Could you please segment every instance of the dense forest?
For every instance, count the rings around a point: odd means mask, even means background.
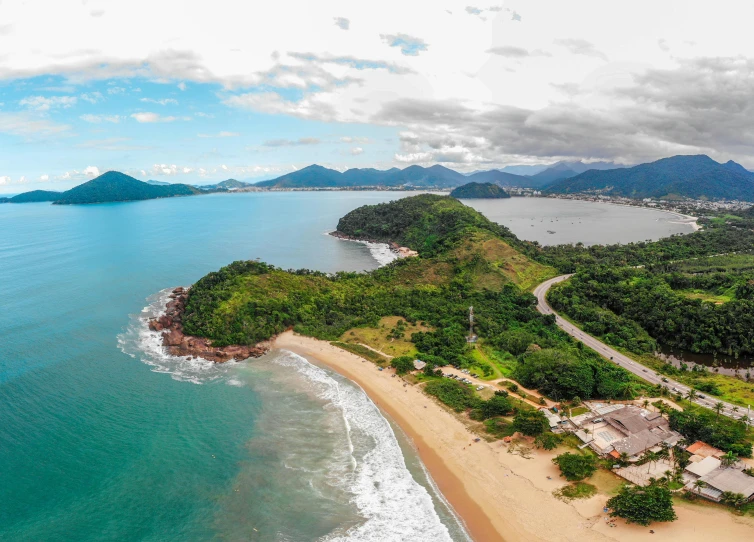
[[[491,199],[510,198],[510,195],[502,188],[496,184],[490,183],[484,183],[470,182],[452,190],[449,196],[459,199]]]
[[[603,338],[609,343],[640,354],[654,352],[657,347],[655,341],[672,348],[701,353],[714,353],[736,356],[754,353],[754,272],[732,270],[719,272],[718,258],[707,258],[702,261],[693,261],[695,272],[685,272],[682,265],[664,266],[666,272],[649,269],[597,267],[593,269],[580,271],[569,280],[551,291],[549,298],[553,307],[583,324],[585,331]],[[754,255],[735,259],[737,266],[747,260],[754,267]],[[707,263],[709,272],[701,272],[701,263]]]
[[[475,308],[475,332],[492,348],[515,357],[523,368],[518,376],[528,385],[541,388],[557,398],[620,398],[633,396],[642,386],[632,375],[576,344],[554,325],[554,318],[536,312],[536,298],[525,290],[532,285],[555,274],[554,270],[531,261],[511,248],[506,241],[515,239],[508,230],[491,222],[476,211],[449,197],[422,195],[385,204],[363,207],[346,215],[339,223],[338,231],[356,237],[394,241],[418,250],[420,257],[403,259],[369,273],[339,273],[332,275],[305,270],[285,271],[257,262],[236,262],[201,279],[190,290],[183,319],[185,333],[211,338],[214,345],[253,344],[288,329],[323,339],[336,340],[351,328],[376,325],[382,316],[400,316],[409,322],[422,322],[435,330],[415,333],[410,338],[422,358],[431,361],[431,368],[449,363],[461,367],[472,362],[473,350],[466,342],[469,305]],[[577,376],[561,374],[573,370]]]

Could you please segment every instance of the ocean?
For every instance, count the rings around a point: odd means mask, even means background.
[[[229,194],[89,206],[0,205],[0,460],[0,541],[174,541],[236,540],[275,541],[468,540],[462,526],[437,491],[405,436],[353,383],[290,352],[276,351],[254,361],[219,364],[166,356],[145,320],[160,308],[170,287],[186,285],[234,260],[259,258],[282,268],[312,268],[325,271],[374,269],[394,256],[382,246],[342,241],[327,235],[342,215],[359,206],[412,195],[398,192],[293,192]],[[621,232],[641,222],[639,241],[646,236],[647,211],[632,208]],[[664,224],[652,231],[665,236]]]

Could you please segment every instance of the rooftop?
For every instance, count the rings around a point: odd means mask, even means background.
[[[728,491],[742,494],[747,498],[754,495],[754,478],[735,468],[719,468],[700,478],[704,482],[713,488],[723,492]]]

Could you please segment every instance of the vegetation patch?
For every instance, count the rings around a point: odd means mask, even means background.
[[[575,499],[587,499],[593,496],[597,493],[597,488],[593,485],[583,482],[578,482],[564,486],[552,492],[554,496],[566,502],[569,502]]]
[[[388,359],[380,354],[361,345],[355,344],[351,344],[334,341],[329,344],[348,351],[357,355],[380,365],[384,365],[388,363]]]

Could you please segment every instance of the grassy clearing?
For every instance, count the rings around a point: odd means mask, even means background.
[[[732,376],[719,374],[709,371],[704,373],[692,372],[674,372],[670,375],[666,364],[661,360],[651,355],[637,356],[624,351],[623,353],[635,359],[642,364],[655,370],[661,374],[668,373],[673,379],[695,388],[701,383],[712,383],[719,389],[720,394],[711,394],[707,392],[705,394],[743,407],[742,414],[747,405],[754,404],[754,382],[746,382]],[[754,376],[754,370],[751,375]]]
[[[692,290],[676,290],[677,293],[689,299],[697,299],[708,302],[719,304],[730,302],[733,298],[729,293],[721,294],[717,294],[713,292],[696,289]]]
[[[591,497],[597,493],[597,487],[591,484],[583,482],[577,482],[565,486],[552,492],[554,496],[566,502],[576,499],[586,499]]]
[[[488,381],[502,378],[503,375],[496,363],[492,360],[487,352],[480,348],[474,348],[471,352],[474,363],[467,368],[472,372],[478,375],[479,379]]]
[[[361,345],[357,344],[351,344],[335,341],[334,341],[329,344],[348,351],[375,363],[383,366],[388,364],[389,362],[388,358]]]
[[[389,316],[381,318],[377,327],[365,327],[353,328],[342,335],[339,341],[349,344],[362,344],[378,350],[391,357],[416,354],[415,346],[410,342],[410,338],[413,333],[424,331],[430,331],[434,329],[419,322],[412,324],[397,316]],[[390,337],[391,331],[397,327],[399,321],[403,321],[406,329],[401,338]]]

